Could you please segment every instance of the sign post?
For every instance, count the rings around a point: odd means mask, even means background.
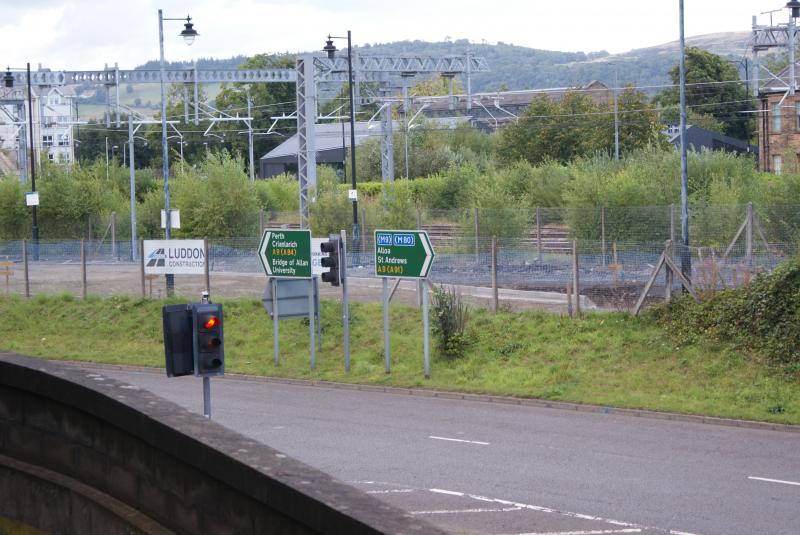
[[[390,373],[390,351],[388,306],[390,297],[388,291],[388,278],[413,279],[427,279],[435,254],[426,230],[376,230],[374,242],[375,275],[383,279],[384,333],[384,343],[385,369],[386,373]],[[424,373],[426,378],[430,378],[429,331],[427,288],[423,293],[423,327]]]
[[[311,369],[316,367],[315,315],[313,300],[313,289],[311,247],[311,231],[306,230],[265,229],[258,248],[258,256],[266,273],[273,281],[273,328],[275,359],[275,364],[279,362],[278,296],[277,279],[307,279],[309,283],[309,313],[310,355]]]

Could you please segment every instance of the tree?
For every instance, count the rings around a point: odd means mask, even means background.
[[[602,150],[608,146],[607,132],[608,126],[602,123],[608,121],[608,117],[602,115],[608,108],[599,104],[589,96],[576,91],[568,91],[559,103],[544,95],[538,96],[534,99],[516,123],[510,125],[501,131],[497,148],[498,156],[502,161],[509,162],[524,160],[534,164],[550,159],[560,162],[567,162],[578,156]]]
[[[741,140],[751,140],[755,131],[755,121],[752,115],[741,113],[755,108],[755,104],[745,84],[741,83],[738,71],[734,65],[718,55],[690,46],[686,51],[686,104],[696,112],[712,116],[721,123],[723,133]],[[674,65],[669,74],[674,86],[667,89],[657,98],[663,106],[675,106],[679,104],[679,86],[680,78],[679,65]]]
[[[215,99],[216,107],[232,115],[247,116],[247,93],[244,87],[248,86],[251,99],[254,135],[254,156],[256,160],[290,136],[296,131],[296,120],[286,120],[279,122],[271,135],[265,135],[273,122],[272,116],[289,115],[296,109],[296,92],[294,83],[242,83],[237,82],[230,84],[223,84],[222,89]],[[248,139],[246,133],[246,126],[242,123],[231,122],[214,128],[224,132],[228,148],[234,153],[241,154],[247,157],[248,151]],[[240,65],[239,69],[295,69],[293,57],[258,54],[247,59]]]
[[[516,123],[510,125],[501,131],[497,143],[497,153],[500,160],[509,163],[521,160],[536,164],[549,160],[565,164],[575,158],[600,152],[609,153],[614,150],[614,113],[610,103],[597,101],[587,94],[576,90],[567,92],[559,102],[542,95],[535,98]],[[621,153],[625,153],[654,144],[662,144],[665,140],[660,133],[661,127],[654,109],[644,93],[629,87],[618,97],[619,133]]]

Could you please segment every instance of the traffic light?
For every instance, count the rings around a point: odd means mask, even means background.
[[[192,328],[194,372],[196,376],[203,376],[224,375],[224,346],[222,306],[218,304],[192,304]]]
[[[181,304],[163,306],[162,310],[164,342],[166,362],[166,370],[168,377],[190,375],[194,373],[193,337],[192,332],[192,310],[190,305]]]
[[[329,271],[321,273],[321,281],[330,283],[334,286],[340,286],[340,239],[336,238],[332,238],[327,241],[321,243],[320,248],[323,253],[327,253],[328,257],[322,257],[321,262],[321,266],[325,268],[330,268]]]

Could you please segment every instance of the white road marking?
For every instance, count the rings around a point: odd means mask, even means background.
[[[460,439],[443,437],[435,436],[429,436],[430,439],[457,442],[462,443],[466,443],[480,445],[491,445],[488,442],[474,441]]]
[[[456,496],[464,496],[464,493],[433,488],[428,490],[431,492]]]
[[[764,478],[752,476],[749,476],[748,479],[761,481],[775,483],[790,485],[796,486],[800,486],[800,482],[791,481],[774,479]]]
[[[409,493],[414,492],[414,489],[394,489],[392,490],[384,490],[366,491],[366,494],[381,494],[402,493]]]
[[[429,487],[428,492],[460,497],[467,497],[479,501],[509,506],[501,509],[491,509],[491,511],[518,510],[524,509],[541,512],[552,513],[572,518],[596,521],[619,526],[619,529],[578,532],[556,532],[552,533],[520,534],[518,535],[577,535],[584,534],[588,535],[603,534],[610,534],[639,533],[643,530],[657,529],[670,535],[697,535],[693,533],[675,530],[665,530],[661,528],[654,528],[646,525],[630,523],[601,517],[588,515],[527,504],[461,492]],[[351,481],[352,483],[400,486],[388,483],[371,481]],[[490,512],[489,508],[481,509],[462,510],[461,512]],[[421,511],[411,514],[438,514],[434,511]],[[454,513],[460,511],[448,511]]]
[[[413,515],[436,514],[451,514],[474,513],[497,512],[505,512],[518,511],[522,508],[515,507],[510,508],[478,508],[472,509],[450,510],[413,511],[409,513]]]
[[[612,530],[598,530],[580,531],[558,532],[539,532],[523,533],[518,535],[599,535],[614,534],[635,533],[639,533],[643,530],[637,528],[632,529]]]
[[[500,499],[487,497],[479,495],[449,491],[441,489],[428,489],[432,492],[461,496],[465,496],[479,501],[510,506],[515,508],[547,513],[553,513],[571,518],[601,522],[631,529],[654,529],[642,525],[596,516],[577,513],[549,508]],[[669,535],[696,535],[688,532],[669,530]],[[624,531],[617,530],[618,533],[624,533]],[[608,533],[615,533],[613,531]]]

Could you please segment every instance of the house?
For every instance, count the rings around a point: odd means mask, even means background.
[[[687,125],[686,134],[686,140],[687,150],[699,152],[704,149],[717,151],[718,150],[743,155],[741,154],[751,155],[756,158],[759,152],[759,148],[744,141],[710,130],[694,125]],[[680,148],[680,128],[676,125],[669,125],[666,134],[669,138],[670,143],[674,145],[676,148]]]
[[[800,92],[791,93],[789,83],[791,78],[788,67],[777,75],[772,77],[760,85],[758,98],[759,102],[758,119],[759,168],[764,171],[769,171],[780,174],[785,164],[790,161],[798,162],[800,154]],[[799,86],[797,79],[800,74],[800,65],[795,65],[795,89]]]
[[[75,93],[71,87],[33,87],[32,92],[32,102],[34,141],[34,148],[41,154],[45,154],[50,161],[60,163],[69,163],[74,161],[74,150],[73,127],[75,123],[74,105]],[[28,147],[29,141],[27,114],[28,107],[27,91],[15,89],[13,99],[0,98],[0,148],[10,151],[18,151],[21,144]],[[17,104],[21,99],[24,109],[22,116],[19,115],[19,108]],[[20,135],[25,135],[25,140],[21,143]]]
[[[460,116],[469,116],[472,124],[485,131],[493,131],[517,119],[536,97],[545,96],[555,101],[561,100],[567,92],[576,91],[588,95],[598,103],[613,105],[614,91],[601,82],[595,80],[584,86],[541,89],[473,93],[470,97],[464,94],[436,96],[413,97],[414,108],[423,107],[422,113],[429,118]],[[399,111],[403,112],[402,104]]]

